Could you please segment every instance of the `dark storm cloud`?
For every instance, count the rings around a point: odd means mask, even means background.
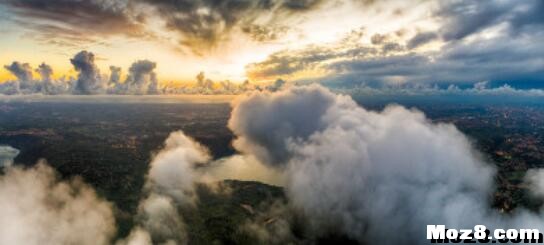
[[[83,1],[73,0],[57,0],[53,1],[43,0],[7,0],[0,3],[7,7],[15,17],[16,22],[24,27],[33,31],[36,38],[46,40],[57,37],[71,39],[74,41],[78,40],[82,42],[92,40],[90,36],[103,35],[111,35],[124,34],[132,36],[141,36],[143,35],[140,23],[137,15],[130,13],[130,0],[124,0],[119,1],[109,0],[87,0]]]

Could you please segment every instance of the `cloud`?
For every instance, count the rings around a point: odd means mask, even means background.
[[[202,170],[203,174],[201,177],[201,181],[211,182],[219,180],[232,179],[250,181],[257,181],[272,185],[283,186],[284,182],[282,173],[258,161],[254,156],[248,155],[241,155],[237,154],[232,156],[216,160],[211,162]]]
[[[138,227],[130,233],[140,233],[141,239],[147,239],[148,236],[157,243],[174,244],[186,244],[187,240],[187,234],[184,221],[178,212],[175,202],[170,198],[166,196],[151,194],[139,204],[139,222],[143,228]]]
[[[269,40],[274,36],[270,34],[272,29],[262,27],[266,26],[278,26],[277,23],[280,19],[286,18],[295,13],[301,13],[312,10],[318,7],[324,1],[316,0],[295,1],[287,0],[263,0],[251,1],[247,0],[239,1],[230,0],[224,1],[199,1],[191,0],[171,1],[139,0],[155,8],[166,23],[167,29],[181,34],[181,43],[191,48],[195,53],[199,54],[214,47],[220,42],[228,40],[235,31],[241,30],[257,40]],[[263,14],[270,15],[269,20],[265,21],[260,18]]]
[[[7,66],[9,65],[4,66],[5,69],[9,71],[22,83],[28,83],[32,81],[33,80],[32,69],[28,63],[20,63],[16,61],[14,61],[11,65]]]
[[[294,88],[285,92],[274,93],[260,92],[256,92],[237,98],[233,103],[233,109],[228,124],[229,129],[238,136],[233,143],[234,147],[244,153],[251,153],[256,156],[259,161],[273,165],[284,164],[291,157],[286,140],[305,140],[316,131],[320,130],[324,126],[320,123],[319,119],[334,102],[334,98],[323,93],[318,89]],[[281,103],[273,103],[277,101],[284,101]]]
[[[511,6],[511,2],[508,1],[500,3],[499,1],[488,1],[479,3],[466,1],[450,1],[442,3],[439,9],[434,14],[443,21],[442,34],[445,40],[460,39],[496,24],[501,20],[503,16]]]
[[[285,50],[270,55],[266,60],[248,65],[246,69],[247,76],[256,80],[273,80],[277,78],[285,78],[295,82],[318,82],[333,87],[337,86],[352,87],[363,84],[375,87],[404,84],[444,84],[453,83],[464,84],[487,80],[493,83],[508,83],[514,86],[537,88],[541,87],[541,78],[544,74],[541,57],[544,51],[538,44],[544,40],[544,35],[535,34],[528,38],[514,38],[507,36],[503,36],[466,42],[452,42],[442,45],[439,50],[422,52],[415,52],[405,48],[402,44],[385,42],[379,45],[370,45],[339,42],[332,44],[318,46],[310,45],[298,50]],[[412,47],[421,46],[423,41],[416,36],[407,45]],[[309,78],[307,74],[317,74]]]
[[[0,168],[7,167],[11,166],[12,165],[15,158],[19,153],[19,150],[9,146],[1,146],[0,144]]]
[[[544,19],[540,14],[544,9],[544,5],[541,1],[535,0],[531,0],[522,2],[509,0],[507,1],[494,1],[447,1],[441,2],[440,7],[436,10],[434,14],[443,24],[441,31],[443,38],[447,40],[456,40],[464,38],[490,28],[506,23],[508,26],[510,33],[516,35],[521,32],[526,32],[527,28],[537,31],[544,23]]]
[[[177,35],[172,36],[178,44],[187,47],[197,54],[201,54],[215,47],[220,43],[228,40],[233,36],[245,33],[257,42],[275,40],[276,36],[284,33],[289,27],[280,23],[291,16],[316,9],[326,1],[316,0],[293,1],[289,0],[259,0],[255,1],[247,0],[210,1],[192,0],[171,1],[165,0],[95,0],[83,1],[63,0],[53,1],[31,0],[6,0],[0,4],[10,11],[11,21],[20,26],[24,27],[29,36],[45,43],[67,46],[75,46],[88,43],[107,42],[106,38],[114,36],[123,36],[134,38],[159,40],[168,43],[171,37],[164,37],[163,32],[168,31]],[[158,29],[156,23],[164,24]],[[263,15],[269,16],[263,19]]]
[[[416,34],[413,38],[412,38],[409,40],[407,44],[407,48],[411,49],[416,48],[420,46],[430,42],[438,38],[437,34],[433,32],[424,32]]]
[[[119,83],[121,79],[121,67],[114,66],[110,66],[110,75],[109,84],[111,85],[115,85],[119,84]]]
[[[190,202],[194,199],[193,186],[195,178],[193,169],[199,164],[206,163],[211,159],[207,149],[180,131],[171,133],[166,141],[164,147],[154,158],[151,164],[148,176],[148,182],[147,186],[152,192],[157,193],[164,194],[173,198],[181,203],[186,202]]]
[[[2,217],[0,224],[3,228],[0,231],[0,243],[5,244],[87,244],[109,244],[116,231],[115,222],[111,204],[99,198],[93,189],[78,179],[63,181],[58,180],[53,169],[42,162],[33,167],[26,169],[15,167],[7,168],[4,175],[0,176],[0,213]]]
[[[16,89],[17,91],[22,90],[27,90],[34,89],[33,84],[33,80],[32,69],[28,63],[22,63],[15,61],[10,65],[5,65],[4,68],[13,74],[17,79],[16,84],[15,82]]]
[[[330,43],[308,45],[301,48],[280,50],[272,54],[265,60],[251,64],[246,67],[246,74],[250,79],[272,81],[278,78],[288,79],[292,81],[315,81],[342,85],[346,86],[364,83],[368,85],[382,85],[412,83],[426,84],[433,83],[472,83],[484,80],[503,83],[507,82],[516,87],[542,87],[542,62],[540,58],[543,50],[538,44],[544,40],[544,33],[541,28],[544,23],[540,13],[544,5],[541,1],[441,1],[435,5],[428,6],[432,16],[422,16],[422,19],[433,24],[424,28],[416,23],[412,26],[395,31],[377,34],[367,38],[356,34],[353,41],[349,41],[349,36]],[[415,33],[411,36],[397,34],[401,31],[405,33]],[[434,45],[425,45],[432,41]]]
[[[255,216],[245,222],[239,229],[255,238],[260,244],[294,244],[307,243],[310,241],[304,241],[298,238],[293,232],[297,217],[296,213],[284,202],[277,200],[270,204],[266,204],[265,211],[257,212]],[[261,206],[265,206],[262,203]]]
[[[266,42],[273,41],[277,39],[288,31],[289,28],[285,26],[271,26],[273,27],[268,26],[253,24],[250,25],[242,27],[242,32],[247,34],[248,35],[254,40],[260,42]]]
[[[41,80],[32,78],[32,67],[27,63],[14,62],[4,67],[16,76],[18,80],[0,82],[0,95],[26,95],[33,94],[56,95],[64,94],[85,95],[107,94],[118,95],[145,95],[170,94],[239,94],[247,91],[259,89],[277,89],[282,80],[278,80],[275,85],[267,86],[254,84],[247,81],[240,83],[233,82],[226,80],[215,82],[205,76],[203,71],[196,76],[196,81],[192,84],[180,86],[172,83],[160,84],[155,71],[157,63],[147,60],[139,60],[132,63],[128,70],[128,75],[125,80],[121,82],[121,67],[110,65],[110,76],[102,75],[95,61],[94,53],[84,50],[76,54],[70,61],[78,73],[77,79],[64,77],[54,80],[52,67],[44,62],[34,71],[40,74]]]
[[[197,199],[194,183],[200,178],[200,174],[194,169],[200,164],[206,163],[211,159],[207,149],[184,134],[180,131],[171,133],[165,142],[164,148],[153,158],[146,180],[145,189],[146,197],[142,199],[139,206],[138,221],[141,226],[134,229],[133,233],[140,233],[139,237],[145,238],[149,235],[155,243],[172,242],[179,244],[186,244],[187,238],[183,217],[179,214],[178,209],[185,207],[192,207]]]
[[[6,0],[1,3],[14,15],[15,22],[31,31],[36,38],[45,42],[53,43],[58,42],[64,46],[99,41],[99,37],[118,35],[123,35],[131,37],[142,37],[146,35],[142,24],[143,21],[141,16],[136,9],[132,10],[132,0],[126,0],[117,1],[113,0],[94,0],[84,1],[62,0],[51,1],[33,0]]]
[[[388,35],[374,34],[371,38],[371,43],[375,45],[381,44],[386,41],[387,41],[389,37]]]
[[[489,82],[485,81],[481,82],[473,83],[473,87],[465,88],[461,88],[455,84],[451,84],[444,88],[439,87],[435,84],[434,86],[428,85],[419,86],[418,84],[408,84],[405,86],[396,86],[376,88],[369,86],[363,85],[347,88],[336,88],[333,90],[340,93],[347,94],[354,96],[379,96],[383,95],[388,96],[421,96],[444,95],[467,96],[502,96],[523,97],[527,98],[544,96],[544,89],[517,89],[507,84],[495,87],[490,87]]]
[[[135,227],[131,232],[128,237],[122,240],[117,241],[115,245],[152,245],[152,241],[150,236],[149,233],[140,227]]]
[[[196,77],[197,82],[196,83],[196,88],[200,90],[202,94],[209,94],[213,92],[214,90],[214,83],[212,80],[208,79],[206,79],[205,74],[204,72],[199,72]]]
[[[36,70],[40,75],[42,79],[43,82],[50,82],[52,79],[53,70],[52,67],[44,63],[43,63],[39,65],[39,66]]]
[[[511,215],[506,216],[491,208],[489,201],[493,192],[495,168],[485,160],[466,137],[451,124],[436,124],[429,121],[421,112],[397,106],[390,106],[380,112],[368,111],[356,104],[350,97],[335,94],[318,85],[292,88],[274,93],[264,92],[251,94],[235,102],[229,125],[236,137],[234,147],[245,154],[254,155],[270,166],[282,170],[286,177],[286,188],[289,205],[307,218],[308,229],[318,236],[332,232],[343,234],[362,242],[379,241],[384,244],[420,244],[428,242],[425,238],[426,224],[442,224],[452,228],[469,228],[481,223],[490,228],[544,228],[541,217],[522,209]],[[396,234],[391,237],[390,230],[395,230]]]
[[[98,68],[95,63],[95,55],[91,52],[85,51],[81,51],[74,56],[70,61],[74,67],[75,70],[79,72],[77,80],[73,89],[75,94],[96,94],[104,92],[105,86],[104,82],[101,76]]]
[[[232,82],[228,80],[218,81],[214,81],[206,76],[204,72],[199,72],[196,77],[196,81],[192,84],[187,85],[179,87],[172,86],[166,85],[164,88],[164,93],[179,94],[201,94],[210,95],[214,94],[229,95],[240,94],[249,91],[262,88],[260,86],[253,84],[246,80],[242,83]]]
[[[51,66],[45,63],[41,63],[36,70],[41,76],[41,81],[37,82],[41,88],[43,94],[54,95],[67,93],[69,91],[71,84],[63,79],[59,80],[55,80],[52,78],[53,70]]]
[[[123,90],[119,93],[138,94],[156,94],[159,92],[158,87],[158,83],[157,76],[154,70],[157,64],[148,60],[140,60],[133,63],[129,69],[129,74],[123,85],[122,84]]]
[[[19,82],[17,81],[6,81],[2,83],[0,83],[0,94],[3,95],[15,95],[20,93]]]
[[[250,79],[259,80],[274,80],[280,77],[286,77],[294,75],[300,72],[309,72],[326,68],[325,62],[337,59],[355,59],[380,52],[374,47],[363,47],[357,44],[356,45],[350,44],[346,47],[342,44],[340,45],[323,45],[319,46],[313,45],[308,46],[299,50],[283,50],[272,54],[263,61],[249,64],[246,67],[246,74]]]

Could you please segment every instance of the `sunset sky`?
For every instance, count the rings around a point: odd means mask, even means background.
[[[453,1],[337,0],[224,0],[3,0],[0,4],[0,64],[4,66],[16,61],[29,64],[34,69],[43,62],[53,67],[53,78],[78,75],[69,59],[82,50],[94,53],[96,64],[102,74],[109,75],[111,65],[121,67],[121,76],[125,78],[130,65],[137,60],[148,60],[156,63],[156,71],[159,82],[192,82],[201,70],[213,81],[228,80],[239,83],[247,79],[252,82],[274,81],[279,78],[289,81],[316,81],[341,86],[355,86],[361,84],[380,86],[411,84],[472,84],[484,81],[500,84],[505,83],[522,88],[542,88],[544,69],[544,2],[537,0]],[[0,81],[17,79],[8,69],[0,69]]]

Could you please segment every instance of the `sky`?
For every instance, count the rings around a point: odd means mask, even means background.
[[[515,88],[527,89],[543,87],[544,63],[544,2],[537,0],[434,1],[420,0],[403,1],[389,0],[192,0],[5,0],[0,2],[0,63],[4,69],[0,69],[0,81],[21,80],[12,69],[7,68],[16,61],[25,64],[33,79],[40,79],[39,65],[45,63],[53,70],[49,79],[62,81],[81,80],[80,71],[71,61],[80,51],[87,51],[94,56],[90,60],[99,80],[111,81],[111,66],[120,67],[118,83],[127,83],[134,62],[145,60],[154,63],[144,76],[153,76],[159,87],[169,84],[197,83],[200,71],[205,75],[199,80],[226,81],[241,85],[246,80],[253,83],[272,83],[277,80],[302,83],[319,82],[331,87],[349,88],[363,86],[377,87],[428,86],[471,86],[482,81],[496,87],[506,84]],[[131,79],[135,83],[140,83],[139,79]]]

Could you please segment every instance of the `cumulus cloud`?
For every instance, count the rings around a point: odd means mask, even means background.
[[[149,233],[140,227],[135,227],[131,232],[127,238],[120,240],[116,242],[116,245],[152,245],[151,237],[150,237]]]
[[[180,86],[172,83],[160,84],[155,71],[157,63],[147,60],[139,60],[132,63],[128,70],[128,75],[124,81],[121,80],[121,67],[113,65],[109,67],[110,75],[101,75],[98,67],[95,62],[95,54],[85,50],[76,54],[70,61],[78,73],[77,79],[62,77],[58,79],[53,79],[53,68],[45,63],[40,64],[35,71],[40,75],[41,79],[33,79],[32,74],[32,67],[27,63],[14,62],[10,65],[5,65],[6,69],[13,73],[17,80],[0,82],[0,95],[37,94],[53,95],[66,94],[85,95],[102,94],[125,95],[187,94],[240,94],[247,91],[265,89],[276,90],[284,84],[284,80],[277,80],[275,84],[269,86],[253,84],[246,80],[242,83],[233,82],[226,80],[216,82],[206,77],[203,71],[198,74],[194,83]]]
[[[45,63],[41,63],[36,70],[41,76],[41,81],[38,82],[41,83],[42,91],[40,91],[44,94],[54,95],[67,93],[70,89],[71,83],[63,79],[57,80],[52,79],[53,71],[51,66]]]
[[[196,79],[196,88],[202,91],[200,93],[207,94],[211,93],[214,89],[214,84],[212,80],[205,77],[205,73],[203,72],[201,72],[197,74]]]
[[[79,72],[77,80],[73,89],[74,93],[79,94],[86,94],[84,95],[101,93],[105,90],[105,85],[99,70],[95,63],[95,55],[91,52],[85,51],[81,51],[74,56],[70,61],[74,67],[75,70]]]
[[[43,63],[41,64],[40,64],[36,70],[40,75],[43,82],[50,82],[52,79],[53,70],[52,67],[47,64]]]
[[[22,63],[15,61],[10,65],[3,66],[10,72],[22,83],[28,83],[32,81],[33,80],[32,69],[28,63]]]
[[[175,202],[170,198],[166,196],[152,194],[140,203],[139,210],[139,222],[145,230],[139,230],[142,229],[138,227],[130,233],[140,233],[139,237],[127,239],[147,239],[148,236],[157,243],[176,244],[187,244],[187,234],[184,222],[178,211],[178,208]]]
[[[156,67],[156,63],[148,60],[140,60],[133,63],[129,69],[129,74],[125,82],[121,86],[122,89],[118,92],[122,93],[135,94],[156,94],[159,92],[158,87],[158,83],[157,76],[154,70]],[[114,74],[113,71],[112,69],[112,74]]]
[[[19,150],[14,148],[10,146],[0,146],[0,168],[3,167],[8,167],[12,165],[15,158],[19,153]]]
[[[209,161],[210,157],[207,149],[203,146],[184,134],[183,132],[179,131],[171,134],[168,138],[165,143],[164,149],[159,152],[152,161],[148,176],[148,182],[147,186],[152,192],[166,195],[176,199],[179,203],[188,202],[194,200],[193,186],[195,178],[194,169],[197,165],[205,163]]]
[[[385,244],[426,244],[425,234],[426,224],[442,224],[454,228],[470,228],[477,224],[483,224],[490,228],[543,228],[544,224],[539,216],[524,210],[519,210],[511,216],[503,216],[497,210],[491,209],[489,201],[493,191],[493,178],[495,170],[473,147],[468,139],[451,124],[433,124],[420,112],[393,105],[380,112],[368,111],[360,107],[348,96],[338,95],[318,86],[308,86],[289,89],[274,93],[264,92],[251,94],[235,102],[229,126],[237,137],[234,145],[237,150],[255,156],[270,166],[280,169],[286,174],[286,189],[290,205],[308,218],[308,228],[317,234],[323,234],[331,231],[347,235],[362,242],[379,241]],[[394,237],[389,234],[392,230],[396,232]]]
[[[32,70],[31,66],[27,63],[22,63],[15,61],[10,65],[8,65],[4,66],[4,68],[13,74],[17,79],[18,80],[14,81],[14,86],[16,86],[16,90],[18,91],[20,90],[34,92],[34,84]]]
[[[98,197],[93,189],[77,178],[69,181],[59,181],[53,169],[42,162],[31,168],[27,169],[12,167],[5,170],[5,174],[0,177],[0,212],[1,218],[0,243],[5,244],[96,244],[109,244],[116,231],[115,222],[111,204]]]
[[[197,200],[194,183],[198,180],[200,175],[195,169],[198,165],[209,161],[210,157],[207,149],[180,131],[171,134],[167,139],[163,148],[152,160],[146,182],[145,188],[146,196],[140,203],[138,216],[138,220],[141,226],[132,232],[138,234],[139,239],[146,239],[149,235],[155,243],[171,242],[179,244],[186,244],[187,238],[183,217],[179,214],[178,209],[185,207],[191,207]]]
[[[206,76],[204,72],[199,72],[195,78],[195,83],[186,85],[178,87],[166,85],[163,89],[165,92],[163,93],[178,94],[203,94],[210,95],[214,94],[231,95],[245,93],[243,92],[254,90],[261,89],[261,87],[246,80],[242,83],[232,82],[229,80],[218,81],[214,81]]]
[[[118,85],[121,79],[121,67],[114,66],[110,66],[110,72],[109,85],[113,86]]]
[[[291,156],[290,152],[287,146],[286,139],[290,138],[294,140],[305,140],[313,133],[325,127],[319,120],[325,112],[334,102],[334,98],[323,93],[319,90],[308,90],[305,88],[294,88],[285,93],[254,92],[236,99],[233,103],[233,109],[228,124],[229,129],[238,136],[233,143],[236,149],[244,153],[251,153],[257,157],[261,162],[272,164],[284,164]],[[280,103],[270,103],[273,101],[283,101]],[[308,107],[295,105],[304,105]]]

